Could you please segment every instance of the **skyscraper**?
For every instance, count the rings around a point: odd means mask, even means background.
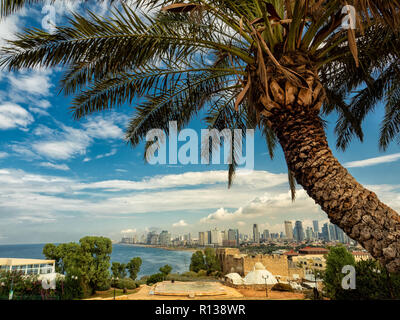
[[[160,245],[165,246],[169,246],[171,243],[171,234],[167,231],[165,230],[160,233],[159,238]]]
[[[313,224],[314,233],[318,236],[319,230],[319,222],[316,220],[315,220],[312,222]]]
[[[313,229],[311,227],[307,227],[306,230],[306,239],[308,240],[312,240],[313,236]]]
[[[260,235],[259,233],[258,224],[253,224],[253,242],[258,243],[260,243]]]
[[[208,234],[207,230],[206,232],[199,232],[199,245],[201,246],[205,246],[205,245],[209,244]]]
[[[222,236],[221,231],[220,231],[216,228],[213,230],[211,230],[211,243],[215,245],[222,246]]]
[[[292,222],[290,221],[286,221],[284,222],[286,238],[290,240],[293,240],[293,229]]]
[[[229,229],[228,232],[228,240],[231,241],[236,241],[236,246],[239,246],[239,230],[237,229]]]
[[[334,225],[336,235],[336,239],[341,243],[344,243],[344,234],[343,230],[342,230],[336,225]]]
[[[296,221],[295,223],[294,234],[295,240],[300,242],[304,240],[305,236],[303,228],[302,223],[301,221]]]
[[[323,238],[327,241],[331,241],[331,237],[330,235],[328,223],[325,223],[322,228],[322,234]]]
[[[270,234],[268,229],[265,229],[263,232],[263,238],[264,240],[268,240],[270,238]]]
[[[335,225],[329,224],[329,229],[330,241],[333,241],[338,240],[337,237],[336,232],[334,226]]]

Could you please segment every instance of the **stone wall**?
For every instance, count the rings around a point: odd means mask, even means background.
[[[283,280],[288,278],[292,279],[294,274],[296,274],[301,278],[305,277],[303,269],[296,266],[283,255],[264,255],[260,254],[256,255],[251,255],[241,254],[238,248],[224,248],[222,249],[217,249],[216,253],[221,265],[223,274],[226,274],[234,272],[239,273],[242,277],[245,276],[254,269],[254,265],[258,262],[262,263],[268,271],[269,271],[275,276],[280,275]]]

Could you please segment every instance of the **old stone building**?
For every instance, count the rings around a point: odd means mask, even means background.
[[[233,273],[237,273],[245,277],[249,272],[253,271],[256,263],[258,262],[265,266],[265,268],[275,276],[279,276],[283,280],[304,278],[304,273],[303,268],[298,267],[284,255],[265,255],[261,254],[253,255],[241,254],[238,248],[221,248],[216,251],[217,256],[221,264],[223,274]]]

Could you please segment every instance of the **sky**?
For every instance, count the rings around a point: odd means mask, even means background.
[[[98,113],[78,121],[73,120],[70,108],[71,98],[59,93],[59,81],[63,71],[59,69],[11,72],[0,70],[0,244],[59,242],[76,241],[87,235],[99,235],[118,240],[124,235],[141,234],[150,230],[169,230],[174,236],[191,232],[195,239],[199,231],[211,230],[216,227],[220,229],[237,228],[243,233],[251,233],[252,223],[258,223],[260,230],[268,229],[272,232],[284,231],[284,220],[302,220],[306,228],[314,219],[320,221],[320,225],[328,221],[325,213],[298,187],[296,202],[291,201],[283,152],[279,146],[273,161],[269,157],[264,140],[257,131],[255,137],[255,170],[238,170],[232,189],[227,188],[227,165],[183,165],[179,164],[150,165],[144,161],[142,144],[133,149],[123,138],[127,123],[134,112],[134,105],[125,105],[113,111]],[[398,181],[400,170],[400,147],[393,142],[385,153],[380,152],[378,146],[379,125],[385,108],[381,103],[363,124],[366,140],[362,143],[354,139],[345,153],[335,149],[334,125],[337,118],[334,114],[326,118],[328,140],[334,154],[358,181],[374,192],[386,203],[396,210],[400,209],[400,185]],[[45,14],[39,5],[22,11],[0,22],[0,45],[5,45],[5,39],[12,39],[14,34],[26,27],[39,26]],[[80,10],[80,4],[70,6],[60,5],[56,8],[56,20],[62,24],[69,9]],[[187,126],[196,130],[206,128],[201,116]],[[91,3],[90,8],[99,14],[106,14],[108,6]]]

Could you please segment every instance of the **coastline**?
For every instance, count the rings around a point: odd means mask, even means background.
[[[120,243],[116,243],[116,244],[129,246],[146,247],[151,248],[155,248],[172,251],[184,251],[195,252],[201,249],[192,248],[178,247],[169,247],[156,245],[140,244],[136,244]]]

